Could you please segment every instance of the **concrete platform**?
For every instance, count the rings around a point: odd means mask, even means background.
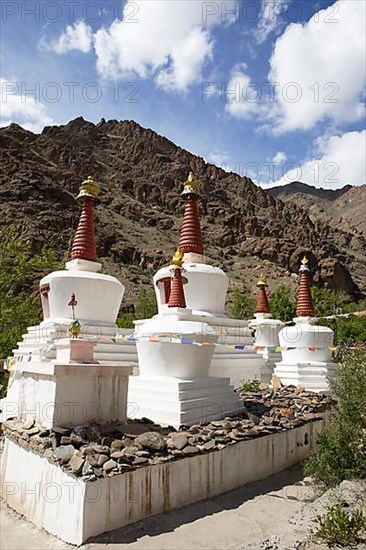
[[[243,486],[254,481],[264,479],[304,459],[313,447],[316,435],[324,425],[324,420],[317,420],[294,429],[236,443],[224,449],[159,465],[143,467],[134,471],[92,482],[85,482],[68,474],[56,465],[49,462],[45,457],[23,448],[9,439],[5,440],[4,458],[2,462],[2,496],[8,505],[37,525],[67,542],[80,545],[91,537],[134,523],[144,518],[181,507]]]

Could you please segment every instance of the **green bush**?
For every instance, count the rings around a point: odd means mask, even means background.
[[[132,329],[134,328],[134,322],[135,318],[133,314],[131,313],[121,313],[116,321],[119,328]]]
[[[39,323],[41,319],[41,302],[38,292],[39,280],[47,273],[60,268],[60,263],[57,259],[55,253],[46,246],[38,253],[33,255],[31,243],[21,239],[15,229],[11,228],[0,232],[0,358],[8,357],[26,330],[28,326]]]
[[[255,392],[259,390],[261,382],[257,379],[253,379],[255,380],[249,380],[245,381],[243,380],[240,382],[241,384],[239,388],[239,392]]]
[[[350,304],[350,297],[345,291],[333,291],[327,288],[320,288],[313,286],[311,290],[312,297],[315,310],[315,316],[320,317],[343,313],[348,305]]]
[[[359,535],[363,533],[366,529],[366,517],[360,509],[353,512],[347,512],[340,502],[339,503],[327,509],[326,514],[317,516],[313,521],[317,524],[318,528],[316,536],[329,544],[338,544],[343,545],[354,544],[357,542]]]
[[[296,300],[291,294],[290,288],[284,285],[281,285],[271,294],[269,302],[271,311],[273,318],[278,319],[284,322],[292,321],[296,314]]]
[[[305,466],[305,473],[313,477],[316,483],[325,489],[333,487],[346,479],[357,479],[366,478],[366,352],[358,353],[344,351],[339,370],[334,380],[330,381],[330,385],[337,399],[337,403],[330,412],[328,425],[318,436],[315,452],[308,459]]]
[[[317,323],[318,325],[327,326],[334,331],[334,343],[337,345],[350,345],[361,342],[366,342],[366,316],[362,317],[352,315],[349,317],[339,317],[332,319],[328,319],[320,318]]]
[[[153,317],[157,312],[157,306],[155,293],[153,289],[147,290],[141,286],[137,295],[135,303],[135,319],[147,319]]]
[[[232,302],[230,312],[230,316],[235,319],[252,319],[254,315],[256,308],[256,300],[249,295],[248,291],[241,292],[237,289],[234,289],[232,298]]]

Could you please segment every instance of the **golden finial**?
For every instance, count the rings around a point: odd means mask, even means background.
[[[201,184],[200,183],[195,177],[192,172],[190,172],[187,180],[184,184],[184,189],[182,193],[182,195],[191,194],[199,194]]]
[[[177,250],[174,255],[173,257],[172,264],[175,267],[173,268],[177,268],[181,269],[183,266],[183,260],[184,254],[179,250]]]
[[[81,185],[79,189],[79,193],[77,197],[77,199],[83,197],[89,197],[96,198],[98,195],[100,191],[99,185],[93,180],[92,176],[89,176]]]
[[[307,264],[309,263],[309,261],[305,254],[303,258],[301,261],[300,271],[309,271],[309,268]]]
[[[259,277],[257,284],[257,286],[267,286],[267,277],[262,273]]]

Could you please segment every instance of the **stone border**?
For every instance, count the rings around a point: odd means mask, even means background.
[[[72,475],[48,460],[44,455],[25,449],[16,442],[6,437],[2,464],[3,496],[6,503],[38,526],[67,542],[79,546],[91,537],[134,523],[144,518],[181,507],[234,489],[277,473],[306,458],[314,444],[316,434],[324,427],[324,419],[308,422],[295,428],[255,438],[237,442],[222,449],[187,457],[183,459],[141,467],[135,470],[108,477],[103,477],[94,481],[85,481]]]

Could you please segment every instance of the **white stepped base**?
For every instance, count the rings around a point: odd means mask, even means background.
[[[137,366],[138,362],[136,346],[135,341],[113,341],[117,333],[117,328],[108,326],[95,326],[86,327],[84,336],[90,338],[100,338],[94,349],[94,359],[98,364],[113,363],[122,366],[129,366],[132,364]],[[23,361],[27,361],[26,356],[40,356],[40,360],[44,360],[41,356],[45,354],[46,360],[54,360],[56,357],[56,352],[55,341],[67,336],[67,324],[59,324],[56,331],[52,325],[48,331],[47,327],[35,326],[29,327],[27,333],[23,335],[23,340],[18,344],[18,348],[14,350],[14,356]],[[127,336],[134,331],[129,330],[120,330],[119,333]]]
[[[135,410],[134,418],[147,418],[162,425],[169,425],[177,428],[182,425],[192,425],[202,421],[206,421],[223,418],[230,414],[240,413],[243,408],[243,402],[233,390],[229,378],[211,378],[181,379],[165,377],[147,378],[141,376],[131,377],[129,383],[128,403],[129,411]]]
[[[302,387],[306,390],[317,392],[324,392],[329,391],[329,386],[328,379],[333,378],[338,367],[338,363],[328,362],[314,362],[290,364],[284,362],[275,363],[274,375],[278,377],[282,384],[286,386],[291,385]]]

